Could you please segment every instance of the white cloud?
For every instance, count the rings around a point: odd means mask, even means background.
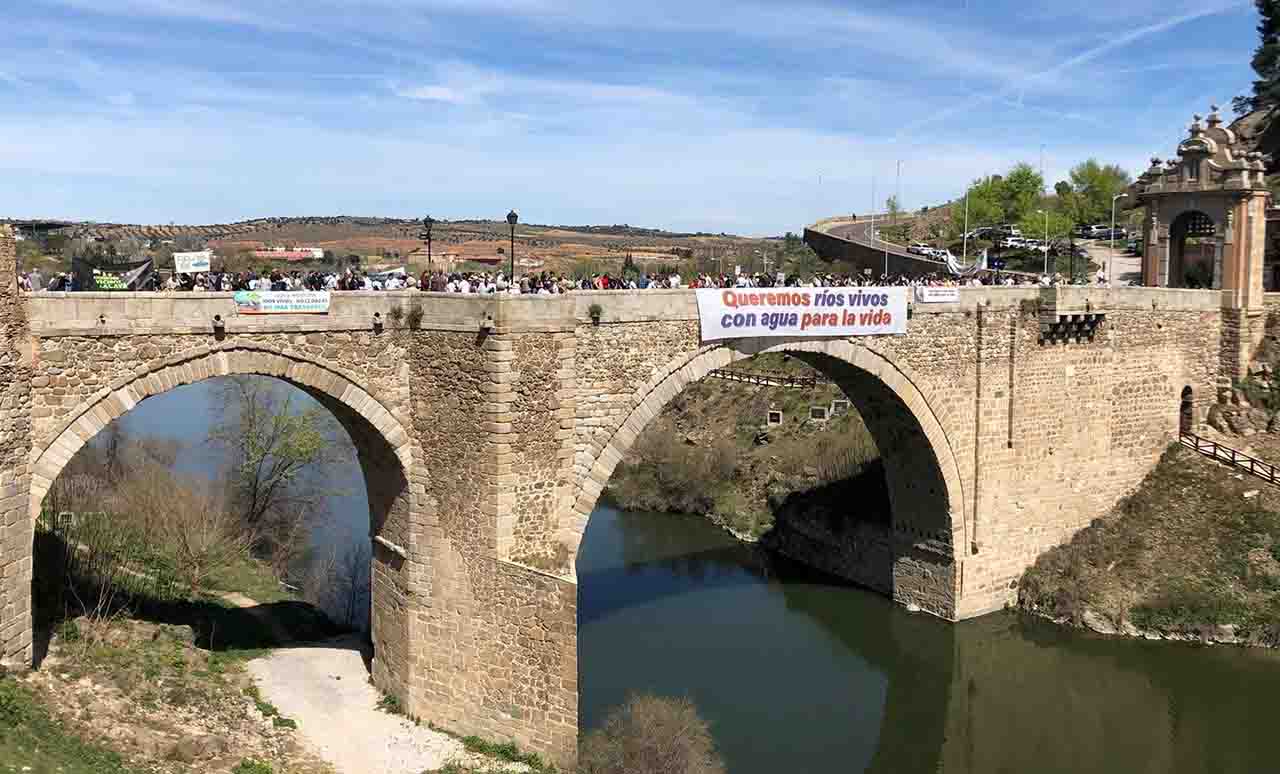
[[[405,87],[394,89],[397,95],[410,99],[429,101],[445,102],[455,104],[462,104],[471,101],[468,96],[449,86],[436,85],[432,86]]]

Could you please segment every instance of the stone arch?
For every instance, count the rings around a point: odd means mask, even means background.
[[[1217,237],[1217,225],[1210,215],[1198,209],[1185,209],[1169,222],[1169,254],[1168,287],[1188,287],[1193,286],[1212,287],[1216,282],[1220,283],[1220,267],[1216,265],[1216,251],[1207,257],[1203,252],[1193,256],[1187,254],[1187,239],[1192,238],[1211,240]],[[1192,281],[1191,277],[1198,277],[1197,281]],[[1211,248],[1214,244],[1206,242]]]
[[[334,368],[261,345],[240,343],[201,348],[151,362],[93,394],[79,405],[46,437],[32,446],[29,511],[32,519],[38,515],[44,496],[76,452],[113,421],[149,397],[213,377],[237,375],[258,375],[278,378],[300,388],[327,407],[351,437],[366,483],[370,512],[370,536],[374,538],[371,578],[371,633],[374,643],[373,679],[381,689],[403,697],[409,683],[407,588],[407,561],[410,532],[411,493],[408,481],[414,454],[408,433],[390,410],[347,375]]]
[[[763,353],[788,352],[805,360],[837,381],[867,423],[885,458],[885,474],[893,510],[892,529],[898,540],[923,546],[942,564],[952,566],[960,553],[953,547],[967,545],[964,487],[957,456],[944,429],[945,415],[939,417],[908,368],[880,352],[845,339],[747,339],[706,346],[671,360],[634,393],[628,414],[603,443],[593,444],[586,455],[579,455],[576,500],[562,527],[562,538],[575,556],[591,512],[609,479],[650,421],[686,386],[731,363]],[[931,607],[932,611],[951,618],[954,613],[954,587],[950,587],[943,605]]]

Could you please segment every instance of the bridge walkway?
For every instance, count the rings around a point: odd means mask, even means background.
[[[730,369],[715,369],[708,374],[709,377],[728,381],[756,385],[795,389],[813,389],[821,385],[831,384],[830,380],[816,375],[797,375],[774,371],[749,371]]]

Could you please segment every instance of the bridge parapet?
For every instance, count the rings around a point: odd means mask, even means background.
[[[576,291],[566,296],[485,296],[411,291],[333,292],[328,314],[239,314],[231,293],[111,292],[35,293],[24,296],[31,333],[40,336],[212,332],[215,318],[221,318],[226,333],[281,332],[314,332],[375,329],[375,322],[388,328],[403,326],[404,316],[396,320],[393,308],[405,316],[416,307],[424,312],[418,327],[427,330],[475,332],[490,321],[497,331],[568,331],[591,320],[591,307],[599,305],[603,324],[698,320],[696,294],[689,289],[619,291]],[[913,315],[972,313],[980,307],[987,311],[1010,311],[1036,302],[1042,314],[1081,315],[1123,310],[1216,311],[1221,307],[1222,291],[1136,287],[1112,288],[1066,286],[1053,288],[984,286],[959,288],[959,301],[939,303],[918,303],[910,299]]]
[[[25,300],[32,333],[42,336],[73,335],[116,335],[154,333],[212,333],[216,317],[221,319],[227,333],[363,330],[374,329],[375,318],[385,326],[393,326],[391,310],[398,306],[405,315],[416,305],[424,312],[420,327],[435,330],[476,331],[494,308],[491,297],[409,291],[361,292],[334,292],[328,314],[239,314],[232,293],[100,292],[46,292],[27,294]]]

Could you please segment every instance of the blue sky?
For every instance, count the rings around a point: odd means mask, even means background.
[[[778,234],[835,212],[868,210],[892,191],[900,159],[902,200],[908,207],[938,203],[961,192],[968,180],[1024,160],[1039,165],[1042,145],[1050,183],[1089,155],[1140,172],[1150,154],[1170,155],[1191,116],[1248,89],[1257,15],[1249,0],[907,0],[850,3],[543,0],[313,0],[305,3],[202,0],[17,0],[6,12],[0,55],[0,217],[73,217],[104,221],[206,223],[272,215],[337,214],[500,218],[514,206],[526,223],[617,223],[750,234]]]

